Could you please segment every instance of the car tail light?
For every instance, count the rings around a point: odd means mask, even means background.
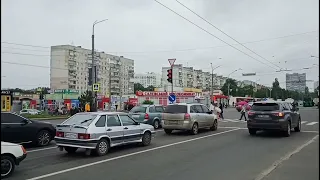
[[[254,113],[255,112],[249,111],[248,110],[248,115],[253,115]]]
[[[23,154],[27,154],[27,152],[25,148],[21,145],[21,148],[23,152]]]
[[[61,132],[57,131],[56,134],[57,137],[64,137],[64,132]]]
[[[272,114],[279,117],[283,117],[284,115],[284,113],[282,112],[276,112],[278,113],[274,113]]]
[[[78,135],[78,139],[90,139],[90,134],[80,133]]]
[[[184,120],[190,120],[190,114],[186,113],[184,116]]]
[[[144,117],[144,119],[149,119],[149,115],[146,113]]]

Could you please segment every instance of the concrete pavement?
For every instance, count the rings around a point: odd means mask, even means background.
[[[266,180],[288,179],[292,180],[305,179],[311,180],[315,179],[319,179],[319,156],[318,139],[314,142],[304,145],[309,141],[318,135],[318,124],[308,126],[304,124],[300,133],[293,132],[289,138],[283,137],[279,134],[273,134],[265,132],[260,133],[256,136],[250,136],[246,128],[246,123],[230,122],[220,122],[218,131],[202,131],[197,135],[193,136],[183,132],[177,132],[171,135],[167,135],[161,130],[158,131],[156,137],[150,146],[146,147],[131,145],[113,148],[107,156],[99,157],[85,156],[83,151],[79,150],[76,154],[70,155],[64,152],[60,152],[55,146],[54,141],[49,147],[41,148],[27,148],[28,156],[20,165],[10,179],[14,180],[27,179],[93,179],[141,180],[148,179],[156,180],[171,179],[183,180],[195,178],[201,180],[211,179]],[[311,122],[319,122],[319,115],[317,110],[300,110],[301,115]],[[227,110],[229,118],[236,117],[239,113],[234,109]],[[275,162],[277,164],[276,168],[269,168],[274,166]],[[57,119],[54,124],[61,123]]]

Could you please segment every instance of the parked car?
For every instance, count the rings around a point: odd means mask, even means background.
[[[21,110],[19,114],[24,115],[22,114],[27,114],[34,115],[41,114],[41,111],[34,109],[25,109]]]
[[[16,143],[32,143],[38,146],[44,146],[49,145],[49,144],[53,139],[55,135],[55,128],[52,124],[38,121],[31,120],[14,113],[6,112],[1,112],[1,141]]]
[[[10,176],[11,176],[15,169],[15,166],[19,165],[21,161],[22,161],[26,158],[27,154],[27,153],[23,146],[22,145],[5,142],[1,141],[1,178],[6,178]]]
[[[171,134],[173,130],[188,130],[194,135],[198,133],[198,129],[203,128],[209,128],[212,130],[217,130],[218,126],[218,120],[217,122],[218,117],[211,111],[205,105],[197,103],[179,103],[175,104],[172,104],[167,106],[163,114],[162,126],[166,134]]]
[[[141,106],[136,106],[131,109],[129,113],[130,116],[137,121],[141,123],[150,124],[148,125],[153,125],[155,129],[157,129],[161,127],[161,124],[162,114],[164,111],[164,107],[161,105],[139,105]]]
[[[81,113],[78,113],[68,119],[61,124],[57,124],[57,130],[55,138],[56,143],[60,150],[63,151],[63,149],[69,153],[73,153],[77,151],[78,148],[86,148],[86,154],[95,153],[100,156],[104,155],[108,153],[109,148],[120,145],[131,143],[140,143],[145,146],[149,145],[153,136],[155,133],[153,126],[146,124],[141,124],[130,117],[127,113],[119,112],[85,112]]]
[[[247,126],[250,134],[253,135],[259,130],[278,130],[283,132],[285,136],[290,136],[293,127],[296,132],[300,132],[301,128],[301,117],[299,111],[298,113],[299,108],[291,106],[291,103],[282,101],[283,102],[276,102],[278,101],[272,102],[263,101],[261,102],[255,102],[251,109],[248,113],[248,117]]]

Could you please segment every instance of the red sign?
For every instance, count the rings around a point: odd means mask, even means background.
[[[138,99],[136,98],[129,98],[129,104],[131,104],[135,106],[138,104]]]
[[[145,91],[137,91],[136,94],[138,96],[150,96],[161,97],[165,97],[169,96],[170,93],[168,92],[161,92]],[[175,92],[174,94],[178,97],[191,97],[197,95],[193,92]]]

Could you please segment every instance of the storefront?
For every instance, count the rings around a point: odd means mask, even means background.
[[[166,106],[169,104],[168,97],[171,94],[168,92],[157,92],[151,91],[153,92],[147,91],[143,91],[145,92],[139,91],[138,92],[137,90],[136,95],[138,98],[138,104],[141,104],[146,100],[152,101],[154,104],[158,104]],[[176,92],[174,93],[176,96],[176,103],[182,103],[195,102],[196,93],[192,92]]]
[[[1,90],[1,111],[4,112],[10,112],[12,108],[12,101],[13,99],[12,92],[8,90]]]

